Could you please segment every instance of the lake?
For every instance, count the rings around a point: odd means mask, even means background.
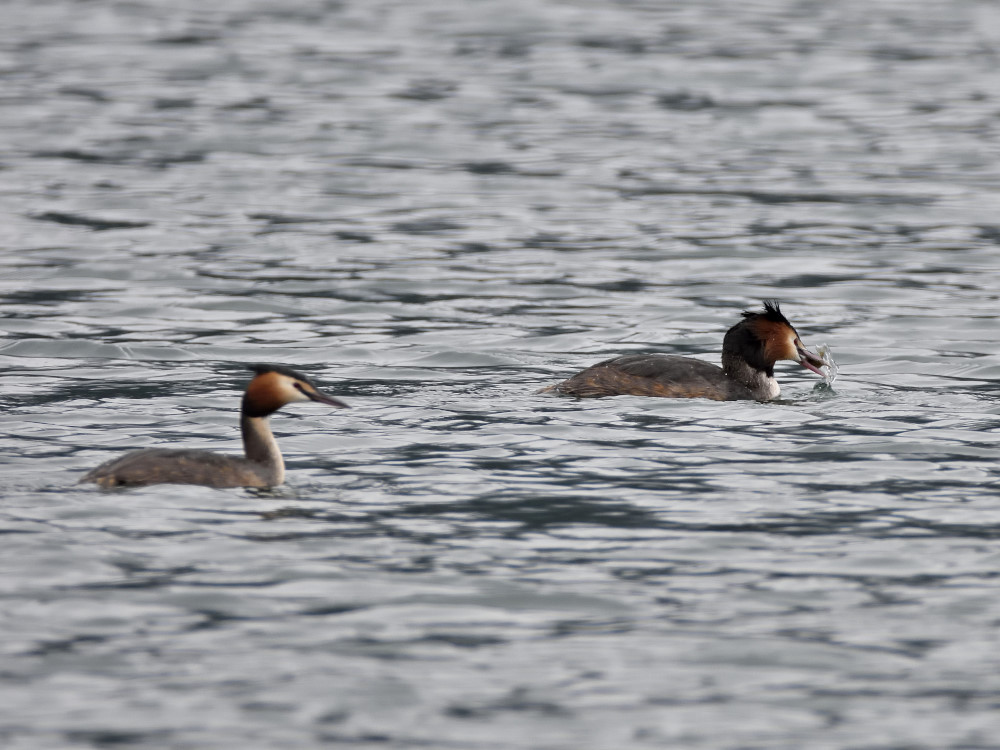
[[[545,0],[89,2],[13,0],[0,30],[2,243],[0,590],[0,743],[6,748],[414,748],[479,750],[999,748],[1000,720],[1000,304],[1000,6],[978,2]],[[770,403],[624,397],[577,401],[537,391],[614,354],[663,351],[717,362],[724,332],[763,299],[776,298],[809,347],[829,346],[841,368],[833,387],[791,362],[776,367],[782,398]],[[177,446],[239,452],[238,403],[255,361],[294,366],[352,409],[297,403],[272,418],[289,469],[286,485],[265,492],[165,485],[112,493],[75,482],[87,470],[134,447]]]

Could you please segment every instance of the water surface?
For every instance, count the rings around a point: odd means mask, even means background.
[[[998,405],[998,63],[1000,11],[986,3],[761,3],[433,2],[11,3],[0,39],[4,115],[0,120],[2,363],[0,739],[6,748],[426,747],[431,748],[1000,748]],[[611,354],[653,350],[717,360],[723,332],[762,298],[777,298],[809,346],[830,345],[842,369],[832,390],[805,369],[779,364],[782,399],[769,404],[623,398],[576,402],[536,391]],[[112,493],[74,484],[83,471],[132,447],[179,445],[237,452],[236,407],[252,361],[296,366],[354,408],[294,405],[273,419],[289,468],[287,484],[270,492],[167,486]]]

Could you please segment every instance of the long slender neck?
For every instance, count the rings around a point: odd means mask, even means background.
[[[268,417],[253,417],[243,413],[241,417],[241,429],[246,459],[260,467],[266,480],[272,485],[277,485],[282,483],[284,479],[284,462],[279,448],[270,428]]]
[[[765,371],[754,368],[744,359],[733,353],[724,351],[722,357],[723,370],[727,376],[747,387],[757,400],[768,400],[776,398],[780,395],[780,388],[773,376],[773,370]]]

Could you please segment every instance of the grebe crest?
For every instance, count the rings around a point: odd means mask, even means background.
[[[773,367],[777,361],[791,360],[822,376],[819,368],[827,364],[821,357],[808,351],[775,300],[765,300],[761,311],[744,311],[740,321],[729,329],[723,338],[722,368],[696,359],[673,355],[639,354],[622,356],[601,362],[545,390],[575,397],[598,397],[614,395],[637,395],[673,398],[707,398],[717,400],[770,400],[780,396],[780,388],[774,377]]]
[[[268,487],[280,484],[284,481],[284,461],[267,421],[269,416],[289,403],[313,401],[340,408],[347,407],[345,403],[323,393],[304,375],[284,366],[256,364],[248,367],[256,374],[247,387],[242,398],[240,423],[245,457],[232,456],[197,450],[173,449],[148,449],[132,452],[102,464],[82,477],[80,482],[93,482],[104,488],[168,483],[202,485],[220,488],[231,487]]]

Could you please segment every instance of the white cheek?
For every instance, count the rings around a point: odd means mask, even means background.
[[[310,400],[305,394],[294,386],[291,382],[283,381],[281,385],[281,398],[286,403],[291,403]]]

